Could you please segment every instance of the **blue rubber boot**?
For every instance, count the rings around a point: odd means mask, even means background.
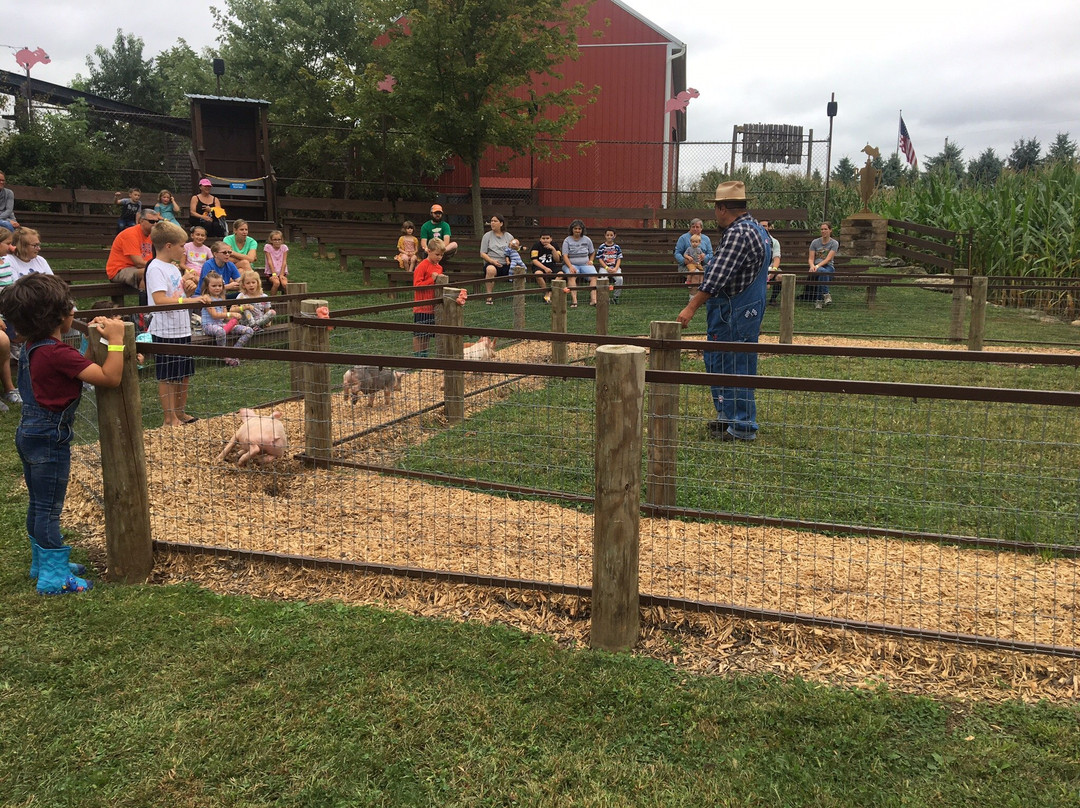
[[[30,579],[36,581],[39,575],[39,547],[33,537],[29,537],[32,551],[32,560],[29,575]],[[68,563],[70,573],[77,576],[85,575],[87,569],[81,564],[73,562]]]
[[[90,590],[93,585],[91,581],[72,575],[68,563],[71,548],[66,545],[56,549],[38,547],[39,565],[38,570],[37,589],[38,595],[54,595],[73,594]]]

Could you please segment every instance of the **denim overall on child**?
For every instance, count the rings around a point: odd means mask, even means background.
[[[706,303],[708,340],[712,341],[757,343],[765,310],[768,272],[772,259],[771,236],[756,222],[749,223],[765,244],[765,258],[753,282],[738,294],[731,296],[722,291],[708,299]],[[715,386],[710,388],[719,422],[727,424],[727,431],[740,440],[755,440],[758,429],[754,388]],[[706,369],[709,373],[757,375],[757,352],[738,352],[706,351],[704,356]]]
[[[38,578],[38,592],[42,594],[59,594],[91,588],[93,584],[71,574],[84,571],[80,565],[68,565],[68,558],[71,548],[64,545],[60,530],[60,521],[70,473],[70,449],[75,413],[81,400],[81,394],[62,411],[54,412],[39,405],[34,395],[30,374],[30,357],[37,348],[55,342],[50,339],[27,344],[23,347],[18,364],[18,388],[23,400],[20,422],[16,431],[16,447],[22,464],[29,496],[26,526],[32,547],[33,559],[30,576]]]

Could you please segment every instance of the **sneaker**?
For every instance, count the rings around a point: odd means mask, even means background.
[[[825,294],[822,301],[824,306],[828,306],[832,305],[833,301],[831,295],[832,294]]]
[[[224,361],[225,365],[229,367],[238,367],[240,363],[238,359],[234,358],[225,358]]]
[[[550,293],[546,293],[543,298],[543,302],[546,304],[550,304],[551,298],[551,297]]]
[[[822,300],[818,299],[820,300],[815,301],[814,308],[818,310],[822,309],[823,308],[823,304]]]
[[[9,407],[1,401],[0,402],[0,413],[4,413],[9,411]]]
[[[9,391],[3,394],[2,401],[8,404],[19,405],[23,404],[21,396],[16,388]]]

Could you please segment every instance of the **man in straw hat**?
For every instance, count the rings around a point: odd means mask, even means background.
[[[724,229],[713,258],[706,266],[702,282],[677,319],[684,326],[688,326],[698,308],[705,304],[707,315],[707,337],[709,341],[757,343],[765,309],[768,270],[772,259],[771,237],[748,213],[745,185],[739,181],[727,181],[717,186],[714,202],[716,222]],[[710,424],[710,435],[724,441],[753,441],[758,433],[754,389],[714,386],[711,390],[718,419]],[[757,352],[705,351],[705,366],[709,373],[757,375]]]

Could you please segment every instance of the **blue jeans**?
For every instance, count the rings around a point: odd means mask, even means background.
[[[70,443],[73,433],[72,425],[62,414],[46,411],[36,405],[24,402],[20,423],[16,432],[16,447],[22,464],[29,497],[26,525],[28,534],[41,548],[56,549],[64,546],[60,531],[60,520],[70,473]]]
[[[763,281],[757,294],[751,293],[732,300],[714,296],[707,301],[707,337],[711,341],[757,343],[765,306]],[[724,386],[712,386],[711,391],[714,405],[720,421],[728,424],[728,431],[736,437],[745,440],[754,440],[759,427],[756,417],[755,389]],[[706,370],[711,373],[733,374],[753,376],[757,374],[758,356],[756,352],[734,352],[706,351],[704,357]]]
[[[813,292],[812,300],[821,300],[824,295],[830,294],[829,281],[830,283],[835,267],[830,264],[818,269],[817,273],[812,273],[810,277],[814,279],[808,284]]]

